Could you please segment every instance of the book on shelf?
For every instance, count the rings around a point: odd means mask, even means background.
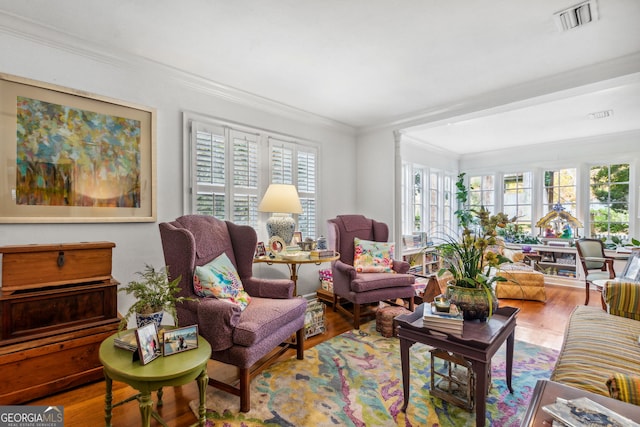
[[[114,338],[114,345],[120,348],[131,351],[137,351],[137,343],[136,339],[135,330],[125,333],[121,333]]]
[[[598,427],[620,426],[629,427],[640,427],[639,424],[623,416],[588,398],[584,397],[575,399],[567,400],[561,398],[557,398],[555,403],[546,405],[542,407],[543,411],[549,414],[557,421],[569,427],[581,427],[585,426]]]

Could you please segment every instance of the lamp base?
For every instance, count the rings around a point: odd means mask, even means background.
[[[283,239],[286,245],[290,245],[292,240],[296,225],[295,220],[290,216],[286,214],[275,214],[267,220],[266,225],[269,238],[277,236]]]

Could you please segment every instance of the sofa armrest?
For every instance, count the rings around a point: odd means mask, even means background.
[[[409,270],[411,265],[407,262],[402,260],[393,260],[393,265],[392,269],[397,273],[402,274],[406,274]]]
[[[607,312],[614,315],[640,320],[640,283],[624,281],[607,281],[603,288],[603,298],[607,308]]]
[[[356,269],[351,265],[338,260],[333,262],[332,269],[333,289],[335,294],[340,295],[345,295],[349,293],[351,288],[351,282],[356,278],[357,274]]]
[[[208,341],[212,348],[212,351],[221,351],[231,347],[233,344],[233,331],[239,321],[241,313],[240,307],[234,304],[213,298],[201,298],[198,305],[197,318],[199,329],[199,333]]]
[[[252,277],[243,281],[243,286],[250,296],[265,298],[284,299],[292,298],[294,291],[294,284],[292,280],[286,279],[267,279]]]

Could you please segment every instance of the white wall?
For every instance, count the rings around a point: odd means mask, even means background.
[[[183,111],[191,111],[299,137],[318,142],[320,146],[320,175],[319,226],[322,233],[327,219],[340,212],[356,210],[356,175],[353,166],[356,161],[356,147],[352,129],[304,113],[278,108],[268,102],[254,107],[218,96],[219,88],[191,77],[112,52],[101,52],[97,46],[85,46],[81,40],[64,39],[58,34],[49,34],[43,29],[32,28],[33,34],[4,32],[0,21],[0,72],[63,86],[157,109],[157,222],[167,221],[183,214],[183,146],[182,115]],[[0,245],[17,245],[37,243],[57,243],[87,241],[111,241],[115,243],[113,263],[113,276],[122,283],[132,280],[136,271],[142,271],[146,262],[158,267],[164,264],[157,223],[111,223],[77,224],[0,224]],[[319,267],[313,265],[302,268],[298,291],[302,294],[312,292],[319,286],[317,271]],[[255,275],[281,277],[289,277],[285,266],[259,265]],[[119,296],[118,309],[123,313],[131,302],[123,294]],[[4,144],[15,144],[10,140],[0,142]]]

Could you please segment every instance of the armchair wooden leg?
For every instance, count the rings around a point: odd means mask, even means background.
[[[589,304],[590,294],[590,286],[589,282],[586,282],[585,286],[586,292],[585,305],[587,305]]]
[[[359,329],[360,325],[361,305],[356,303],[354,303],[354,314],[353,312],[354,320],[354,327],[355,329]]]
[[[413,297],[412,296],[409,300],[409,310],[413,312],[414,310],[415,312],[415,302]]]
[[[250,383],[251,379],[250,374],[250,368],[239,368],[239,377],[240,385],[239,383],[240,399],[240,412],[248,412],[250,409]]]
[[[303,360],[304,358],[304,349],[305,331],[305,327],[303,327],[296,332],[296,341],[297,345],[296,349],[297,359],[299,360]]]
[[[337,310],[337,306],[339,302],[339,298],[337,294],[334,293],[333,296],[333,311],[336,312]]]

